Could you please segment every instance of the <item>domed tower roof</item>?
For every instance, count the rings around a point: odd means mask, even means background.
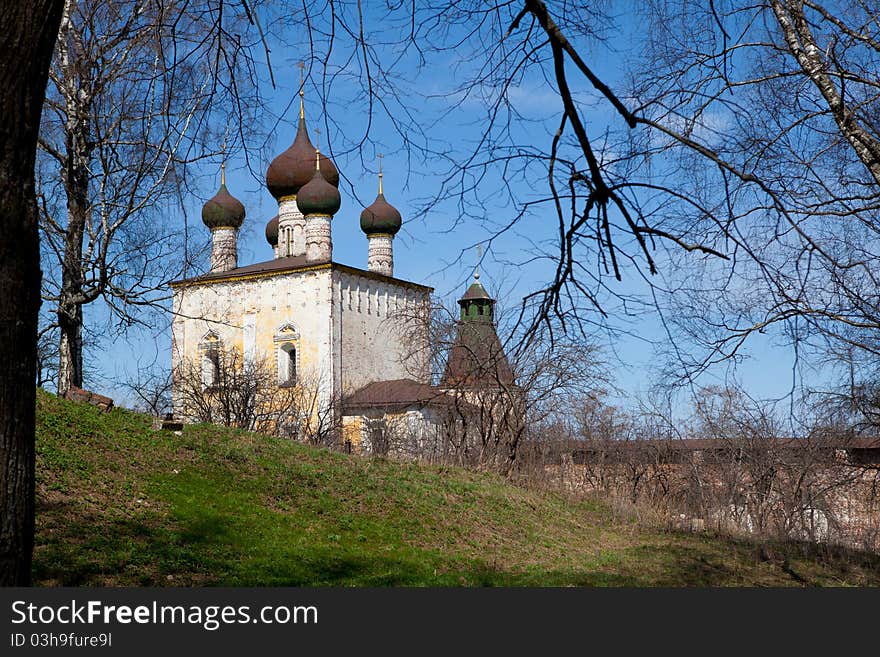
[[[221,185],[217,193],[203,205],[202,218],[204,224],[211,229],[224,227],[239,229],[243,223],[246,214],[243,204],[229,193],[225,183],[225,162],[221,167]]]
[[[442,379],[442,385],[474,388],[491,389],[515,384],[515,378],[495,329],[494,320],[494,300],[479,281],[479,274],[475,272],[475,280],[458,302],[461,307],[461,318],[457,326],[456,338],[450,351]]]
[[[379,179],[379,192],[374,202],[362,211],[360,218],[361,229],[367,235],[381,234],[394,235],[398,232],[402,224],[402,219],[400,213],[395,207],[388,203],[384,196],[382,179],[383,175],[380,164]]]
[[[314,175],[315,167],[315,148],[308,135],[304,115],[303,92],[300,91],[300,116],[297,132],[294,140],[290,147],[276,157],[271,163],[267,171],[266,180],[267,186],[271,194],[279,201],[285,198],[298,195],[300,189],[308,183]],[[321,166],[325,180],[334,187],[338,187],[339,181],[339,173],[333,162],[322,154],[321,159]]]
[[[278,242],[279,222],[279,218],[276,214],[266,225],[265,234],[267,241],[273,248],[277,246]]]
[[[297,206],[303,215],[321,215],[334,216],[341,206],[341,198],[338,189],[324,177],[321,167],[321,157],[317,148],[313,154],[313,176],[308,182],[300,188],[297,194]]]

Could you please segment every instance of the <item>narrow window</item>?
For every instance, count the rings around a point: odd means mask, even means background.
[[[219,356],[217,350],[211,349],[204,353],[202,364],[202,372],[203,384],[205,388],[216,386],[219,381]]]
[[[199,346],[199,350],[201,361],[201,374],[203,387],[208,388],[219,385],[220,381],[220,348],[221,344],[217,335],[210,331],[202,340]]]
[[[287,360],[286,383],[291,384],[295,383],[296,379],[296,349],[292,347],[286,350]]]
[[[283,386],[292,385],[296,382],[297,370],[296,355],[296,347],[292,344],[289,343],[280,345],[278,355],[278,383]]]
[[[297,359],[298,333],[295,327],[289,323],[281,326],[274,337],[276,360],[276,366],[277,384],[281,386],[294,384],[297,379]]]

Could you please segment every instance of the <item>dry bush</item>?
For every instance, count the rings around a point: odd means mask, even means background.
[[[173,371],[175,412],[187,420],[217,424],[301,440],[318,445],[335,445],[338,441],[338,414],[336,405],[323,403],[320,394],[319,381],[306,377],[299,377],[294,385],[278,385],[274,363],[267,359],[245,359],[238,350],[218,348],[204,355],[201,360],[186,360]]]

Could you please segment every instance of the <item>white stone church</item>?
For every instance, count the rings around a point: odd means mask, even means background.
[[[278,215],[268,222],[265,235],[274,256],[266,261],[239,267],[237,256],[237,234],[245,218],[245,207],[228,192],[223,175],[219,192],[203,206],[202,217],[212,236],[211,269],[206,275],[173,283],[172,371],[177,373],[184,362],[201,363],[204,386],[211,387],[217,374],[215,356],[219,349],[236,349],[245,362],[265,358],[274,363],[277,386],[291,386],[306,380],[316,387],[317,406],[313,412],[335,405],[349,445],[359,446],[361,426],[358,418],[369,413],[371,405],[386,408],[392,403],[405,412],[427,414],[440,389],[432,387],[427,347],[428,317],[432,288],[394,276],[393,240],[401,225],[401,215],[384,197],[380,170],[378,197],[360,214],[360,227],[366,235],[367,269],[334,262],[331,224],[340,207],[339,174],[333,162],[315,149],[308,136],[301,92],[297,135],[290,147],[272,161],[265,176],[268,189],[278,203]],[[477,281],[462,301],[462,318],[467,315],[466,303],[490,317],[494,302]],[[180,395],[180,382],[173,380],[173,412],[185,421],[189,414]],[[345,411],[343,399],[354,399],[358,407]]]

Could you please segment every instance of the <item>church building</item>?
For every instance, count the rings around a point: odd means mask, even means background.
[[[225,168],[221,168],[221,183],[218,193],[204,204],[202,218],[212,237],[210,272],[173,283],[172,364],[172,401],[174,416],[189,422],[195,418],[184,397],[181,376],[186,364],[197,364],[205,391],[218,383],[219,354],[231,350],[241,355],[241,363],[269,362],[277,388],[307,385],[314,387],[314,403],[308,412],[316,415],[330,412],[349,446],[359,449],[362,423],[357,419],[389,404],[384,391],[406,389],[415,408],[434,403],[440,389],[432,386],[428,335],[432,288],[394,276],[393,240],[401,226],[401,215],[384,197],[381,167],[376,200],[360,213],[360,227],[366,236],[366,270],[333,261],[332,223],[340,209],[339,174],[334,163],[314,147],[308,134],[301,90],[298,128],[293,143],[272,161],[266,173],[266,186],[278,203],[278,214],[267,223],[265,233],[273,256],[266,261],[240,266],[237,255],[238,231],[245,219],[245,208],[226,188]],[[489,297],[479,285],[481,300],[463,299],[474,312],[492,312]],[[336,230],[350,230],[347,221]],[[457,369],[449,376],[467,376]]]

